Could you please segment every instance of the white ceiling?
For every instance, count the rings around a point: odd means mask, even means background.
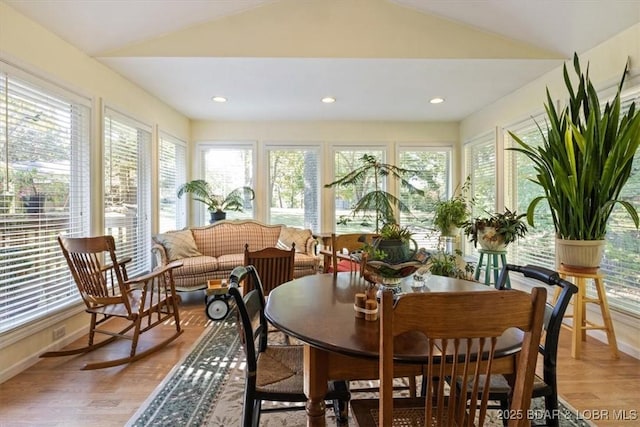
[[[5,0],[6,3],[158,97],[192,119],[219,120],[459,120],[502,97],[561,64],[575,52],[584,52],[640,21],[640,0],[386,0],[391,4],[413,10],[417,14],[431,15],[487,33],[548,53],[518,58],[497,52],[493,55],[454,55],[450,58],[420,56],[410,57],[310,57],[306,55],[252,56],[243,53],[220,55],[164,54],[118,55],[117,51],[235,15],[239,17],[258,8],[267,8],[289,0],[64,0]],[[303,0],[308,3],[348,1],[366,8],[373,0]],[[431,96],[443,96],[447,102],[436,106],[427,103]],[[229,102],[217,105],[209,99],[214,95],[228,96]],[[330,105],[320,104],[320,97],[334,95],[338,101]],[[476,40],[468,40],[468,45],[473,47]],[[284,16],[280,26],[288,26]]]

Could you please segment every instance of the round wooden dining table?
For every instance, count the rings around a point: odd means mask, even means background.
[[[358,273],[345,272],[336,274],[321,274],[305,276],[283,284],[272,290],[269,295],[265,311],[266,318],[281,331],[304,342],[304,388],[308,401],[306,406],[308,426],[325,425],[325,411],[324,398],[329,380],[362,380],[379,378],[378,364],[379,354],[379,322],[356,317],[354,302],[356,293],[364,293],[369,285]],[[394,342],[395,376],[421,375],[427,347],[426,339],[422,336],[405,335]],[[406,278],[400,285],[403,292],[497,291],[495,289],[476,282],[438,276],[431,276],[424,287],[413,287],[413,278]],[[498,348],[502,360],[495,368],[504,373],[514,372],[515,358],[520,349],[522,336],[514,331],[508,332],[500,340]]]

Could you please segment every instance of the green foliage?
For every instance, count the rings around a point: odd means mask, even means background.
[[[390,239],[394,240],[409,241],[412,237],[414,233],[410,230],[408,226],[403,227],[398,224],[394,223],[388,223],[384,224],[379,233],[380,237],[384,239]]]
[[[363,195],[352,208],[351,218],[341,218],[338,223],[345,224],[357,216],[367,225],[369,220],[374,219],[376,232],[380,231],[381,224],[394,223],[398,222],[395,216],[395,211],[410,214],[410,208],[394,195],[381,189],[382,181],[388,177],[398,179],[402,187],[409,190],[410,194],[417,194],[424,196],[424,191],[415,187],[404,177],[419,171],[402,168],[394,165],[380,162],[373,156],[365,153],[360,160],[362,164],[335,181],[325,185],[324,188],[341,187],[353,187],[363,182],[372,175],[375,189]]]
[[[445,252],[443,249],[438,249],[438,251],[430,255],[429,260],[430,270],[433,275],[458,278],[461,279],[471,279],[474,271],[474,265],[461,260],[462,252],[457,248],[453,254]]]
[[[502,236],[506,245],[520,238],[524,237],[528,230],[526,223],[523,219],[527,214],[517,214],[514,210],[513,212],[506,208],[504,213],[495,213],[491,214],[487,217],[478,217],[463,224],[463,232],[476,247],[478,239],[478,232],[482,230],[486,227],[494,227],[497,234]]]
[[[469,206],[473,203],[473,199],[468,199],[467,195],[470,185],[470,179],[468,176],[461,188],[456,188],[453,196],[449,199],[436,202],[435,207],[435,211],[433,221],[434,226],[439,230],[442,235],[449,235],[452,228],[462,227],[464,223],[470,215]]]
[[[178,188],[177,195],[180,199],[184,193],[192,193],[194,200],[204,203],[210,212],[221,211],[242,211],[245,198],[252,200],[255,198],[254,190],[247,186],[239,187],[233,190],[225,196],[214,193],[209,183],[204,180],[193,180],[182,185]]]
[[[537,197],[530,202],[527,212],[527,218],[530,225],[534,224],[534,210],[543,199],[549,204],[557,237],[565,239],[586,240],[604,240],[608,220],[616,204],[622,205],[638,228],[640,222],[636,208],[628,202],[618,198],[631,173],[634,156],[640,144],[640,117],[634,102],[625,114],[620,115],[620,95],[629,64],[625,68],[614,99],[601,108],[597,93],[590,80],[587,67],[586,73],[582,73],[578,57],[575,53],[573,63],[575,72],[578,77],[578,87],[574,90],[565,64],[563,71],[565,84],[570,96],[569,104],[558,112],[547,88],[545,107],[548,121],[546,131],[539,127],[544,142],[539,146],[530,146],[517,136],[510,133],[519,146],[510,149],[524,154],[534,163],[537,176],[532,181],[544,188],[544,196]]]

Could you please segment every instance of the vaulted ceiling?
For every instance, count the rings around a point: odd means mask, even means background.
[[[206,120],[385,120],[458,121],[562,64],[575,52],[583,52],[640,22],[640,1],[636,0],[222,0],[93,0],[4,0],[9,5],[145,89],[190,118]],[[336,98],[335,104],[323,104],[319,100],[328,95]],[[436,105],[428,103],[430,98],[443,97],[446,102]],[[227,103],[213,103],[212,96],[226,96]]]

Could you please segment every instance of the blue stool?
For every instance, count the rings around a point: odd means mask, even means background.
[[[494,251],[482,249],[479,249],[480,256],[474,277],[477,282],[480,276],[482,267],[485,260],[485,254],[486,256],[486,261],[484,279],[484,284],[488,286],[492,284],[496,286],[500,272],[504,265],[506,265],[506,251]],[[507,277],[506,288],[511,288],[509,277]],[[490,280],[493,272],[493,282]]]

